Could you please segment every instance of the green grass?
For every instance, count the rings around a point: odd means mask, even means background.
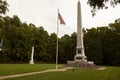
[[[32,72],[45,70],[55,68],[55,64],[36,64],[32,65],[28,64],[0,64],[0,76],[7,75],[19,74],[20,73]]]
[[[120,67],[107,67],[107,69],[105,70],[100,71],[96,70],[88,69],[84,69],[78,68],[80,69],[76,69],[73,71],[74,70],[70,70],[63,72],[51,72],[40,74],[27,76],[15,78],[7,79],[8,80],[120,80]]]

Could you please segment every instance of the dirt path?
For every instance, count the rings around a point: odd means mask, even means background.
[[[37,74],[49,72],[62,71],[66,71],[68,69],[72,69],[70,68],[64,68],[60,69],[51,69],[43,71],[33,72],[20,74],[11,75],[5,76],[0,76],[0,80],[6,79],[9,78],[21,77],[24,76]]]
[[[105,67],[101,67],[96,70],[105,70],[107,68]]]

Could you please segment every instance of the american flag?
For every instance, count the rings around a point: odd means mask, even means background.
[[[60,24],[64,24],[65,26],[65,23],[60,13],[58,11],[58,19],[60,20]]]

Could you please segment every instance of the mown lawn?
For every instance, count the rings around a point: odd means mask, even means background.
[[[6,75],[10,75],[22,73],[31,72],[40,71],[44,70],[51,69],[55,68],[55,64],[36,64],[32,65],[28,64],[0,64],[0,76]],[[61,66],[63,65],[58,65]]]
[[[120,80],[120,67],[107,67],[107,68],[106,70],[98,71],[100,70],[86,69],[81,69],[81,68],[73,70],[69,70],[64,72],[52,72],[40,74],[27,76],[15,78],[7,79],[5,80]]]

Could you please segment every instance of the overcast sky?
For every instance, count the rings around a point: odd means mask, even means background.
[[[76,27],[77,21],[77,2],[78,0],[7,0],[7,1],[9,5],[9,12],[7,12],[7,15],[11,16],[16,15],[23,21],[21,22],[31,23],[35,24],[37,26],[43,26],[45,30],[46,30],[50,33],[55,32],[56,34],[57,22],[57,10],[59,7],[59,10],[66,24],[67,25],[60,25],[59,34],[59,36],[61,36],[65,34],[70,34],[77,31],[77,25]],[[100,26],[106,26],[110,23],[115,21],[113,20],[120,18],[120,7],[119,5],[114,8],[110,7],[106,10],[101,10],[97,11],[95,18],[94,16],[93,18],[91,12],[91,8],[86,4],[87,0],[80,0],[81,1],[82,11],[82,25],[84,28],[88,28]]]

